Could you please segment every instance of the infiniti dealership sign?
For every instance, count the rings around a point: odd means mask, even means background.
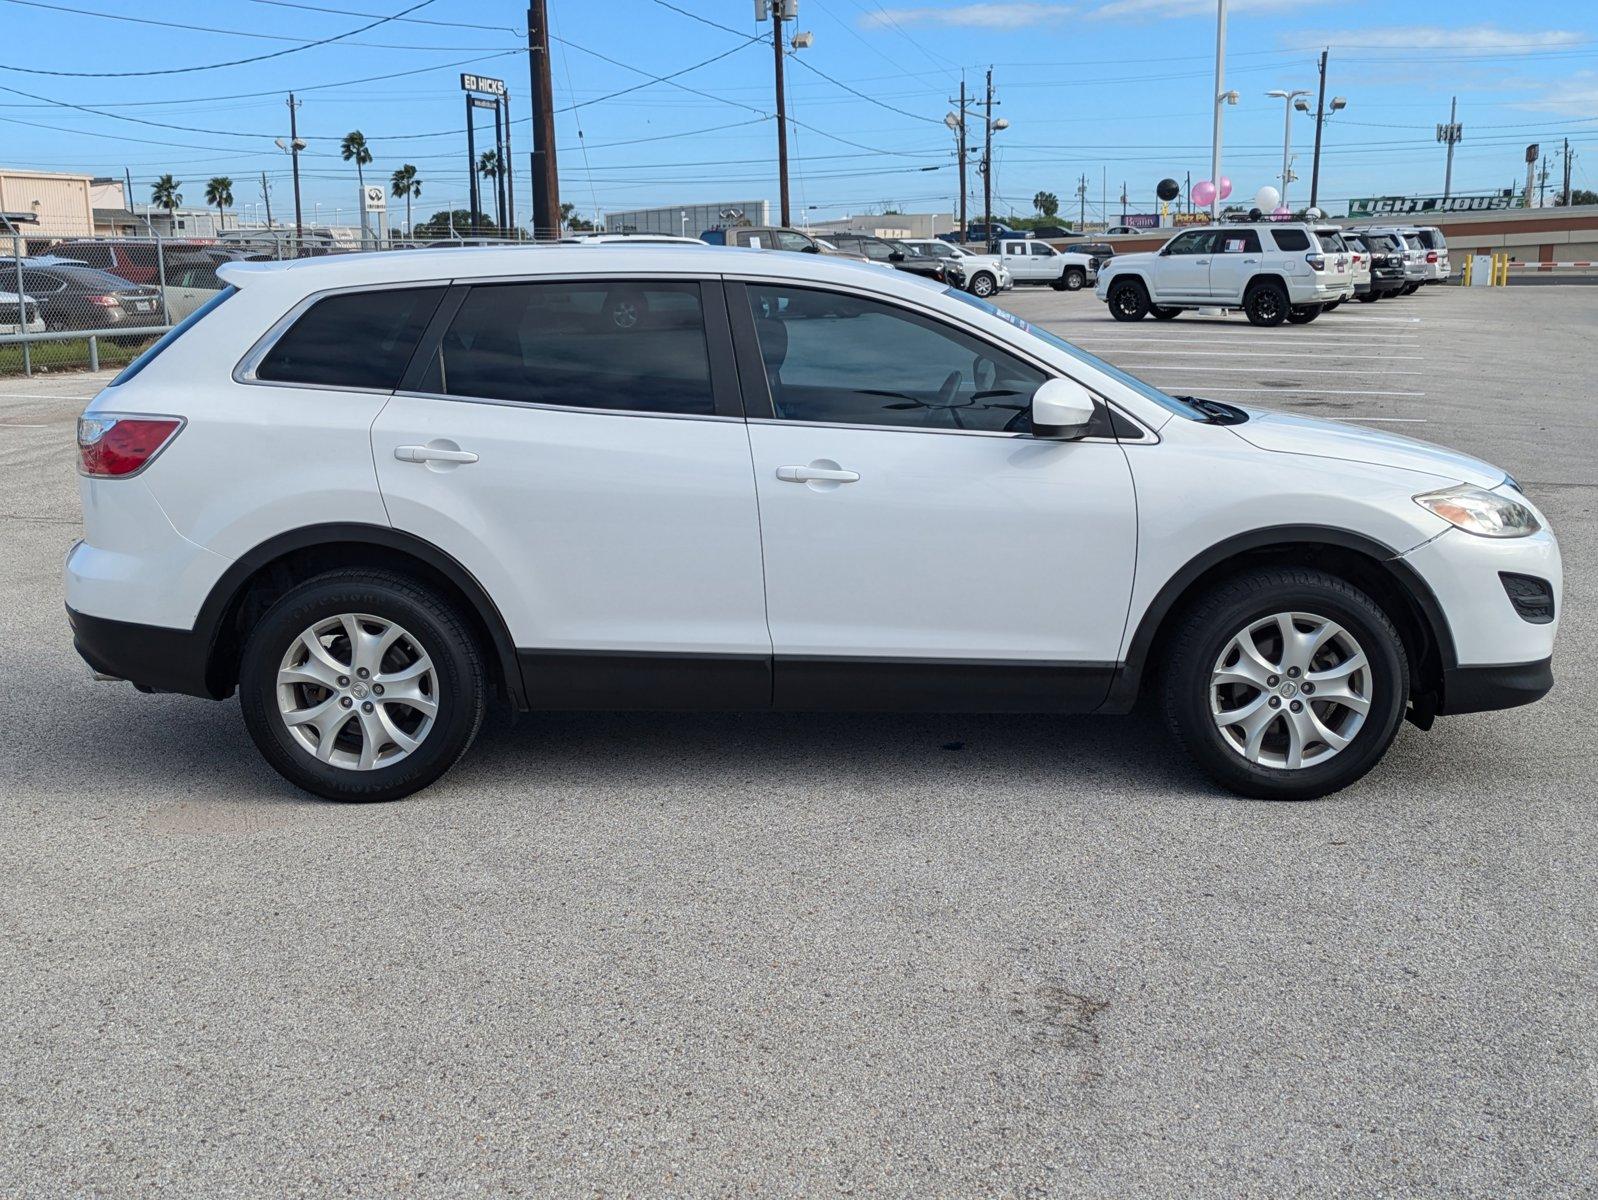
[[[1456,213],[1504,210],[1521,206],[1521,198],[1507,189],[1489,194],[1415,197],[1398,197],[1394,196],[1350,199],[1348,211],[1349,217],[1393,216],[1426,213]]]

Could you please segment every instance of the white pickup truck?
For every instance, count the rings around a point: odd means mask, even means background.
[[[999,255],[1017,285],[1029,283],[1048,284],[1059,290],[1076,291],[1097,279],[1091,256],[1068,251],[1062,252],[1042,240],[1016,238],[999,240]]]

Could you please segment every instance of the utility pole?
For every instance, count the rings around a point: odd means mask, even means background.
[[[531,160],[533,207],[533,236],[559,236],[560,206],[552,92],[552,82],[546,0],[531,0],[527,13],[531,112]]]
[[[1571,205],[1571,172],[1572,156],[1569,145],[1568,136],[1563,141],[1563,172],[1562,205],[1567,208]]]
[[[966,122],[968,102],[964,75],[962,71],[957,111],[958,117],[954,127],[957,139],[958,173],[959,179],[958,224],[960,244],[964,245],[967,239],[967,126]]]
[[[517,237],[515,209],[514,174],[514,158],[511,141],[511,120],[509,104],[509,95],[508,88],[502,99],[505,126],[503,160],[505,176],[507,221],[509,226],[508,236]]]
[[[1184,197],[1185,207],[1185,212],[1191,215],[1192,210],[1191,187],[1191,171],[1185,172],[1185,193]]]
[[[782,26],[784,5],[793,0],[772,0],[771,9],[773,32],[778,157],[780,224],[788,227],[791,223],[788,172],[787,141],[784,72],[784,52]]]
[[[1312,208],[1318,207],[1318,188],[1322,141],[1322,128],[1325,117],[1326,74],[1329,48],[1323,48],[1319,60],[1319,79],[1310,199],[1308,204]]]
[[[290,116],[290,147],[292,166],[296,238],[296,256],[303,241],[303,228],[299,161],[298,161],[301,144],[297,136],[297,102],[291,92],[287,100]]]
[[[267,179],[266,171],[261,171],[261,190],[266,212],[266,224],[268,229],[272,228],[272,223],[270,203],[270,188]]]
[[[985,111],[985,138],[983,168],[984,184],[984,218],[987,247],[990,254],[995,248],[992,211],[992,137],[993,131],[992,108],[993,102],[992,67],[986,73]]]
[[[1079,230],[1084,229],[1086,224],[1085,211],[1088,178],[1085,173],[1080,176],[1077,191],[1079,202]]]
[[[1457,121],[1457,97],[1452,97],[1451,102],[1450,122],[1445,125],[1441,124],[1437,125],[1437,141],[1448,145],[1445,175],[1444,201],[1451,196],[1451,181],[1454,147],[1462,137],[1462,127]]]
[[[1125,226],[1127,218],[1127,207],[1128,203],[1127,184],[1124,179],[1121,191],[1120,200],[1122,211],[1121,225]]]
[[[1224,78],[1224,63],[1227,9],[1227,0],[1217,0],[1217,32],[1213,103],[1212,156],[1211,181],[1216,191],[1211,203],[1211,222],[1218,221],[1220,208],[1219,183],[1221,176],[1222,150],[1222,113]]]
[[[500,99],[497,95],[494,102],[495,148],[495,171],[493,177],[497,232],[502,238],[506,233],[504,177],[505,176],[503,108]]]
[[[1546,202],[1546,187],[1550,173],[1549,158],[1545,151],[1542,156],[1538,177],[1538,200],[1537,207],[1544,207]]]
[[[477,233],[478,217],[481,201],[477,169],[477,160],[475,148],[475,107],[473,95],[469,92],[464,95],[466,124],[468,171],[468,194],[469,222],[473,235]]]

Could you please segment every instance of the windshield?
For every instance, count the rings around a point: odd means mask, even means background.
[[[1068,354],[1077,360],[1103,373],[1169,412],[1197,421],[1209,421],[1209,415],[1186,399],[1169,395],[1103,360],[1084,351],[1057,335],[1036,326],[990,303],[955,287],[947,287],[943,294],[984,311]]]

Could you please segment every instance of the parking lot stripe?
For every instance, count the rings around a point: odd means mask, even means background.
[[[1127,361],[1116,364],[1124,369],[1158,373],[1193,372],[1262,373],[1261,368],[1256,366],[1234,367],[1200,365],[1168,366],[1155,363],[1141,363]],[[1283,373],[1290,374],[1318,373],[1339,375],[1366,376],[1376,373],[1382,376],[1418,376],[1431,374],[1433,372],[1414,370],[1406,370],[1373,372],[1367,369],[1329,368],[1308,368],[1296,367],[1283,367]]]
[[[1429,423],[1427,418],[1381,417],[1359,417],[1339,416],[1328,419],[1332,419],[1347,422],[1372,423]]]
[[[1086,335],[1066,339],[1075,343],[1126,344],[1141,342],[1169,344],[1218,345],[1244,345],[1258,347],[1265,344],[1260,338],[1226,338],[1216,337],[1194,338],[1165,337],[1142,335]],[[1369,335],[1351,338],[1344,335],[1317,335],[1292,339],[1296,342],[1322,344],[1329,346],[1341,345],[1352,341],[1378,349],[1389,348],[1411,348],[1420,344],[1418,339],[1373,338]]]
[[[1410,397],[1417,398],[1424,397],[1427,393],[1414,391],[1326,389],[1317,387],[1208,387],[1205,391],[1218,392],[1235,392],[1265,394],[1311,393],[1319,395]]]
[[[1274,360],[1289,358],[1314,359],[1324,359],[1327,352],[1288,354],[1265,352],[1203,351],[1166,351],[1131,349],[1126,352],[1128,357],[1144,358],[1153,357],[1178,357],[1186,359],[1203,357],[1244,358],[1262,358]],[[1384,356],[1383,361],[1425,361],[1424,356],[1418,355]]]

